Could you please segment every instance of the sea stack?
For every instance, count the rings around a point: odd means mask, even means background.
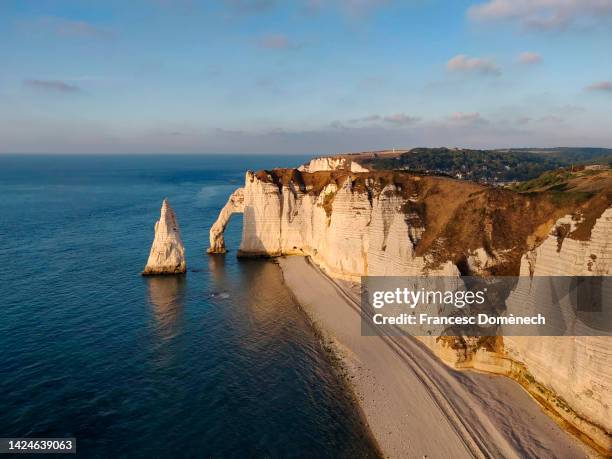
[[[185,273],[186,269],[185,252],[176,216],[167,199],[164,199],[162,204],[160,218],[155,225],[155,236],[147,263],[142,274],[145,275],[176,274]]]

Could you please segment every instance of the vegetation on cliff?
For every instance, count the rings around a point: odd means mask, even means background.
[[[503,183],[533,179],[550,170],[574,165],[595,163],[608,164],[612,161],[612,150],[600,148],[575,148],[529,149],[481,150],[469,149],[428,148],[416,148],[395,154],[387,152],[356,155],[352,157],[366,168],[376,170],[407,170],[449,175],[459,178],[488,183]]]
[[[572,215],[576,222],[576,228],[565,236],[577,239],[588,239],[595,221],[612,202],[612,176],[610,171],[574,171],[560,170],[511,189],[445,177],[405,171],[374,171],[366,173],[353,173],[342,170],[309,173],[290,168],[256,172],[257,179],[276,185],[280,191],[289,190],[295,194],[311,194],[319,196],[328,185],[333,184],[338,188],[348,187],[352,193],[365,195],[371,204],[373,199],[383,199],[390,196],[399,196],[403,204],[398,210],[403,212],[411,227],[423,229],[413,241],[416,256],[426,257],[432,269],[447,261],[452,261],[466,275],[470,270],[470,257],[478,250],[484,250],[490,262],[484,272],[493,275],[518,275],[521,257],[547,237],[557,220],[566,215]],[[331,192],[322,199],[328,219],[332,216],[335,194]]]

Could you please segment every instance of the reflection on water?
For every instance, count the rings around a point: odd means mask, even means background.
[[[255,356],[263,361],[278,362],[289,356],[294,345],[301,346],[305,349],[310,349],[312,345],[312,338],[297,306],[293,301],[283,282],[281,271],[276,263],[270,260],[252,259],[239,259],[233,266],[226,265],[226,255],[212,255],[209,260],[209,267],[211,274],[211,291],[209,300],[224,318],[224,322],[230,324],[233,332],[237,332],[236,339],[231,341],[236,353],[249,361]],[[269,373],[262,376],[262,381],[269,377]]]
[[[292,302],[287,290],[283,283],[281,271],[274,261],[244,260],[239,263],[244,290],[243,294],[248,302],[248,308],[246,312],[253,326],[271,330],[276,324],[286,322],[287,315],[294,315],[294,311],[290,312],[286,309],[295,308]]]
[[[226,262],[225,264],[226,254],[208,254],[208,265],[209,271],[215,282],[215,284],[219,284],[220,288],[224,288],[226,281],[227,276],[226,271]]]
[[[183,311],[184,295],[186,284],[186,277],[183,275],[173,275],[171,276],[151,276],[147,277],[148,291],[149,301],[153,307],[153,312],[156,325],[156,333],[162,340],[168,340],[176,336],[180,331],[181,316]]]
[[[207,321],[207,334],[218,336],[217,346],[208,346],[209,355],[218,354],[221,360],[214,369],[216,381],[223,381],[223,420],[216,421],[250,437],[254,424],[261,431],[285,438],[284,444],[288,448],[269,449],[268,440],[262,440],[261,434],[253,434],[245,453],[234,457],[302,457],[367,458],[378,457],[377,451],[368,434],[354,414],[351,395],[342,382],[337,379],[307,321],[283,281],[282,272],[275,261],[260,259],[237,259],[222,255],[209,257],[208,264],[211,273],[208,300],[216,322]],[[324,434],[329,440],[324,449],[318,446],[313,434],[304,434],[307,419],[314,419],[308,428]],[[322,401],[333,399],[334,407],[330,414]],[[224,332],[217,334],[217,328],[222,328]],[[212,450],[220,451],[216,445]]]

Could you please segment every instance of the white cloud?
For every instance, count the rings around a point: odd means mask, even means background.
[[[470,57],[463,54],[459,54],[450,59],[447,63],[447,70],[454,72],[463,72],[487,74],[498,75],[501,73],[499,69],[493,61],[489,59],[473,57]]]
[[[522,52],[518,57],[518,62],[522,64],[528,65],[532,65],[539,64],[543,61],[542,57],[539,53],[533,52]]]
[[[258,14],[266,12],[272,10],[276,5],[276,0],[223,0],[223,2],[227,7],[236,12],[240,14]]]
[[[398,113],[390,115],[383,117],[384,121],[397,125],[407,125],[412,124],[418,122],[420,118],[407,115],[403,113]]]
[[[354,16],[358,16],[366,14],[375,9],[386,5],[391,2],[388,0],[338,0],[338,3],[343,10],[349,14]]]
[[[532,118],[527,116],[522,116],[518,118],[517,118],[515,122],[519,125],[525,125],[529,124],[532,120]]]
[[[7,119],[0,114],[0,136],[3,140],[0,151],[5,152],[120,153],[166,153],[170,151],[186,153],[252,153],[257,150],[272,153],[302,153],[314,155],[334,152],[375,150],[392,147],[431,146],[461,146],[475,148],[535,147],[585,145],[608,145],[612,143],[609,118],[600,118],[583,123],[569,122],[561,125],[551,117],[531,120],[525,124],[493,119],[483,122],[478,122],[482,117],[474,113],[460,113],[437,120],[424,120],[415,125],[397,126],[381,123],[351,127],[338,123],[302,128],[281,127],[268,129],[244,130],[227,127],[223,129],[173,122],[130,128],[118,123],[93,123],[79,119],[61,120],[39,119]]]
[[[471,124],[486,123],[487,121],[477,112],[454,112],[449,118],[451,122],[461,124]]]
[[[376,123],[381,121],[390,125],[399,126],[405,126],[413,124],[421,120],[421,118],[413,116],[408,115],[403,112],[382,116],[375,114],[370,115],[358,118],[350,119],[349,118],[348,123],[353,124],[357,124],[364,125]]]
[[[379,8],[386,6],[392,3],[392,0],[301,0],[304,11],[311,13],[317,13],[326,7],[331,7],[336,8],[339,12],[348,17],[357,18],[362,18]]]
[[[612,92],[612,81],[599,81],[601,82],[596,82],[591,84],[586,87],[587,90],[594,91]]]
[[[58,80],[48,80],[32,79],[24,80],[24,85],[31,88],[54,92],[67,93],[72,93],[80,91],[79,87],[73,84],[66,82]]]
[[[526,27],[540,30],[561,29],[571,26],[586,26],[612,20],[612,0],[489,0],[483,3],[472,6],[468,11],[468,16],[472,19],[480,21],[507,21],[514,22]]]
[[[87,38],[110,39],[115,37],[114,33],[109,29],[103,28],[86,21],[78,20],[71,20],[59,17],[42,17],[35,22],[34,26],[49,30],[58,36],[68,38]]]
[[[297,49],[301,48],[301,44],[292,42],[286,35],[282,34],[269,34],[259,38],[256,43],[259,47],[267,49],[278,50],[282,50]]]
[[[347,122],[354,124],[359,123],[369,123],[378,121],[382,120],[380,116],[376,114],[372,115],[370,115],[358,118],[351,119]]]

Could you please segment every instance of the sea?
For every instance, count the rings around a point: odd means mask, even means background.
[[[346,386],[283,281],[279,266],[270,260],[240,260],[235,257],[241,238],[242,216],[234,215],[226,232],[227,255],[206,255],[209,229],[232,191],[243,184],[245,170],[296,166],[309,158],[296,156],[243,155],[0,155],[0,437],[76,437],[79,457],[326,458],[376,457],[377,451]],[[154,235],[154,228],[163,199],[167,197],[177,216],[186,250],[188,273],[179,276],[141,277]]]

